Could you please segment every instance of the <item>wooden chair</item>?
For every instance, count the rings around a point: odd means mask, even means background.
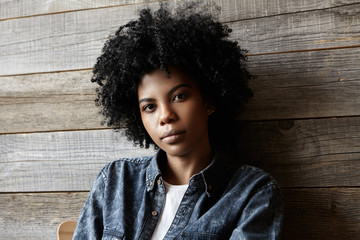
[[[77,222],[75,221],[63,221],[59,226],[57,232],[58,240],[71,240],[73,236]]]

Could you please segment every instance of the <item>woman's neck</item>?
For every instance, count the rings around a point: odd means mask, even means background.
[[[212,156],[212,152],[210,147],[196,154],[189,154],[182,156],[169,156],[167,153],[167,160],[163,170],[163,177],[165,181],[171,184],[176,185],[182,185],[187,184],[192,176],[198,173],[207,167],[211,162]]]

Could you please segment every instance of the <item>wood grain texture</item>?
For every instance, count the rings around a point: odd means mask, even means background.
[[[89,190],[96,176],[103,167],[108,163],[123,157],[134,157],[148,155],[153,155],[154,151],[141,149],[134,147],[132,143],[127,141],[122,131],[118,133],[111,130],[102,130],[99,131],[59,132],[9,135],[0,135],[0,192],[66,191],[76,191]]]
[[[244,132],[236,132],[239,137],[237,157],[240,162],[232,162],[236,165],[243,162],[258,166],[270,172],[279,182],[282,187],[314,187],[359,186],[360,158],[360,117],[352,118],[297,120],[293,122],[279,121],[253,122],[244,123]],[[44,133],[0,135],[0,192],[58,191],[90,190],[89,189],[96,175],[106,163],[121,157],[130,157],[153,154],[153,150],[139,150],[129,143],[121,133],[115,133],[109,130],[62,132]]]
[[[45,15],[29,18],[14,19],[10,21],[0,21],[0,29],[2,33],[0,40],[0,75],[12,75],[29,73],[58,71],[91,68],[95,62],[107,37],[115,32],[119,26],[136,17],[139,10],[144,6],[140,4],[102,9],[97,9],[49,15]],[[220,20],[225,21],[230,19],[229,25],[235,30],[232,38],[239,41],[242,47],[249,49],[250,54],[300,50],[312,48],[321,48],[338,47],[354,45],[360,45],[360,31],[359,4],[341,6],[308,12],[303,12],[256,18],[244,21],[236,21],[232,19],[236,12],[241,6],[229,9],[228,17],[224,16]],[[151,3],[149,7],[156,7],[158,3]],[[256,8],[257,4],[248,6]]]
[[[36,15],[53,14],[71,11],[76,11],[85,10],[97,8],[126,5],[144,3],[152,1],[150,0],[90,0],[65,0],[52,0],[48,1],[34,0],[19,0],[15,1],[3,0],[0,3],[0,20],[5,20],[7,19],[29,17]]]
[[[237,133],[238,139],[238,154],[239,158],[248,163],[263,168],[272,174],[278,181],[282,187],[322,187],[345,186],[359,186],[360,180],[359,174],[360,170],[360,117],[354,117],[352,118],[314,119],[302,120],[292,120],[256,122],[243,123],[243,128]]]
[[[267,16],[293,13],[298,12],[313,11],[319,9],[323,9],[332,8],[344,5],[359,3],[359,0],[344,0],[342,1],[336,0],[279,0],[276,2],[272,2],[265,0],[257,0],[253,1],[241,0],[234,1],[224,0],[218,0],[214,1],[204,0],[204,2],[215,2],[222,10],[221,16],[224,21],[234,21],[242,19],[255,18]],[[98,0],[84,1],[66,0],[68,1],[58,0],[45,1],[35,0],[20,0],[14,1],[2,0],[0,3],[0,20],[5,20],[11,18],[22,18],[37,15],[54,14],[72,11],[79,11],[88,10],[96,8],[112,7],[116,7],[124,5],[129,5],[156,2],[160,2],[160,0],[112,0],[102,1]],[[235,14],[229,14],[230,12],[234,12],[233,9],[236,9]],[[173,1],[165,1],[168,2],[175,2]]]
[[[360,233],[360,200],[360,188],[331,188],[329,189],[302,189],[284,190],[283,192],[285,199],[285,214],[283,230],[283,240],[324,239],[345,239],[354,240],[359,239]]]
[[[311,12],[321,10],[336,8],[344,6],[349,6],[360,3],[359,0],[314,0],[279,0],[275,1],[259,0],[247,1],[249,0],[219,0],[221,1],[216,1],[222,9],[221,17],[222,21],[227,22],[232,22],[242,20],[261,18],[272,16],[291,14],[306,12]]]
[[[0,96],[1,100],[8,98],[37,98],[35,97],[44,98],[47,96],[77,95],[83,96],[90,95],[95,96],[95,90],[96,86],[90,81],[92,74],[92,70],[86,70],[82,71],[75,71],[55,73],[23,75],[7,77],[0,77]]]
[[[354,48],[350,49],[342,49],[322,51],[290,53],[249,57],[249,69],[256,77],[250,84],[255,96],[245,105],[246,109],[245,114],[238,118],[246,120],[261,120],[282,119],[305,118],[331,117],[344,116],[355,116],[360,114],[360,48]]]
[[[257,77],[251,81],[251,87],[254,92],[254,96],[246,106],[246,111],[238,118],[244,120],[268,120],[281,119],[348,116],[360,115],[360,48],[309,52],[303,52],[249,57],[249,70]],[[90,82],[91,70],[44,74],[38,74],[8,77],[0,77],[0,133],[28,132],[76,129],[91,129],[104,128],[100,124],[102,117],[98,113],[98,109],[94,104],[96,84]]]
[[[360,232],[360,217],[359,213],[360,197],[360,188],[333,188],[327,189],[322,188],[318,189],[284,189],[283,193],[285,201],[285,218],[283,230],[283,240],[312,239],[323,239],[336,240],[341,239],[354,240],[358,239]],[[0,194],[0,239],[56,239],[56,230],[60,222],[67,220],[77,220],[88,193],[48,193],[26,194]]]
[[[47,193],[25,194],[0,194],[0,239],[31,239],[42,240],[57,239],[57,229],[60,223],[67,220],[77,220],[86,199],[88,192],[82,193]]]
[[[28,97],[11,99],[11,103],[5,100],[1,104],[0,119],[5,119],[14,126],[2,124],[1,132],[30,132],[62,129],[67,130],[74,129],[74,127],[81,126],[81,129],[106,128],[100,124],[102,119],[94,105],[94,96],[69,95],[63,96],[55,96],[37,97]],[[16,126],[23,126],[20,128],[13,128]]]
[[[294,51],[324,48],[336,48],[346,46],[360,46],[360,4],[346,6],[295,13],[292,14],[278,15],[262,18],[258,18],[228,23],[229,27],[233,29],[233,33],[230,39],[238,41],[242,48],[249,49],[249,54],[257,54],[272,53],[288,51]]]
[[[91,71],[77,71],[71,72],[45,74],[40,74],[0,78],[0,123],[0,133],[59,130],[73,129],[81,126],[81,129],[106,128],[100,124],[103,117],[98,113],[99,109],[94,104],[96,86],[90,82],[91,75]]]

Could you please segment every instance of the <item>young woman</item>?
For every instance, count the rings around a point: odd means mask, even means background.
[[[245,68],[245,57],[237,43],[227,40],[230,30],[207,13],[205,8],[199,13],[197,4],[187,4],[173,13],[163,4],[155,13],[148,9],[141,11],[139,19],[134,20],[123,26],[107,42],[94,68],[93,82],[99,83],[97,103],[109,126],[116,128],[126,127],[126,134],[129,139],[142,147],[154,146],[158,151],[154,156],[118,160],[107,165],[98,175],[83,209],[73,239],[279,239],[282,218],[282,198],[276,182],[264,171],[243,164],[238,170],[227,166],[223,156],[231,151],[234,141],[232,137],[234,116],[252,93],[246,84],[251,76]]]

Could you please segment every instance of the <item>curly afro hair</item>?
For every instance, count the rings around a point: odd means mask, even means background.
[[[248,86],[248,81],[252,76],[246,69],[246,63],[245,50],[241,49],[236,42],[228,40],[231,29],[217,21],[213,15],[204,10],[207,7],[201,6],[199,12],[199,4],[189,3],[178,8],[172,12],[167,4],[161,4],[158,10],[154,11],[147,9],[141,10],[139,18],[120,27],[114,36],[109,37],[94,67],[91,81],[98,83],[96,103],[101,109],[101,113],[105,118],[103,123],[116,129],[126,128],[125,133],[129,140],[142,147],[156,146],[145,129],[141,119],[137,94],[138,84],[144,75],[156,69],[161,69],[170,74],[168,66],[176,66],[192,76],[199,84],[203,98],[211,101],[216,107],[215,113],[209,117],[209,129],[210,143],[214,149],[220,149],[228,144],[229,136],[234,118],[243,105],[252,94]]]

